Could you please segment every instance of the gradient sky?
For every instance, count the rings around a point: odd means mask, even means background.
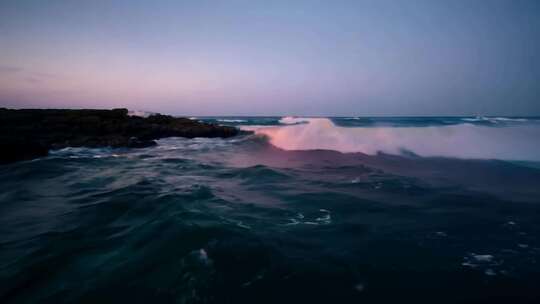
[[[122,107],[180,115],[532,115],[540,115],[540,1],[499,0],[321,1],[205,1],[201,0],[189,1],[54,1],[0,0],[0,106],[21,108],[25,107],[100,108]]]

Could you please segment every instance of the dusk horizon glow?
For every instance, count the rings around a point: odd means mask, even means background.
[[[0,6],[0,108],[123,108],[188,116],[235,115],[360,116],[482,115],[540,116],[540,1],[277,1],[270,3],[255,1],[91,1],[59,1],[44,2],[36,1],[1,1]]]
[[[207,304],[388,303],[533,303],[540,298],[540,78],[540,0],[89,0],[0,0],[0,162],[0,303],[203,303]]]

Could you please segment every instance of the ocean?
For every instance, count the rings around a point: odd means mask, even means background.
[[[192,117],[197,120],[235,126],[249,132],[229,139],[169,138],[159,140],[157,146],[142,149],[72,148],[57,150],[43,158],[0,166],[0,303],[429,303],[540,303],[540,118],[530,117]]]

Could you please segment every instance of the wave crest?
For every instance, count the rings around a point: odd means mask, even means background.
[[[310,121],[310,119],[308,118],[304,118],[291,116],[287,116],[280,119],[279,122],[280,124],[291,125],[309,123]]]
[[[276,126],[251,129],[258,134],[266,135],[274,146],[287,150],[334,150],[342,152],[360,152],[366,154],[376,154],[380,152],[391,154],[401,154],[405,151],[421,156],[436,156],[466,158],[489,159],[527,160],[540,160],[540,142],[536,139],[540,137],[540,127],[533,125],[511,126],[500,128],[494,128],[464,124],[448,126],[416,127],[403,128],[397,127],[356,128],[348,128],[336,126],[329,118],[302,118],[286,117],[281,120],[290,124],[286,126]]]

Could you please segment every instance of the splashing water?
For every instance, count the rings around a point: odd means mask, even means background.
[[[485,127],[485,122],[462,122],[460,118],[363,118],[340,125],[346,118],[206,117],[196,119],[215,122],[219,119],[254,130],[260,135],[246,134],[231,138],[169,138],[158,140],[158,145],[140,149],[68,148],[51,152],[47,157],[0,167],[0,303],[118,302],[191,303],[394,303],[405,300],[416,303],[492,303],[494,298],[513,303],[534,303],[540,296],[537,283],[540,279],[540,167],[525,166],[520,162],[457,159],[453,157],[508,157],[537,159],[538,123],[520,121]],[[380,154],[376,152],[401,153],[404,148],[420,155],[447,155],[453,158],[428,158]],[[376,154],[343,153],[319,149]]]
[[[250,128],[245,129],[267,136],[273,145],[285,150],[334,150],[342,152],[359,152],[372,155],[381,152],[392,154],[401,154],[405,151],[421,156],[438,156],[464,158],[526,160],[536,161],[540,160],[540,129],[539,125],[524,125],[510,126],[498,128],[465,124],[446,126],[412,127],[402,128],[403,127],[350,128],[336,126],[329,118],[283,118],[292,125]],[[299,124],[302,120],[308,123]]]

